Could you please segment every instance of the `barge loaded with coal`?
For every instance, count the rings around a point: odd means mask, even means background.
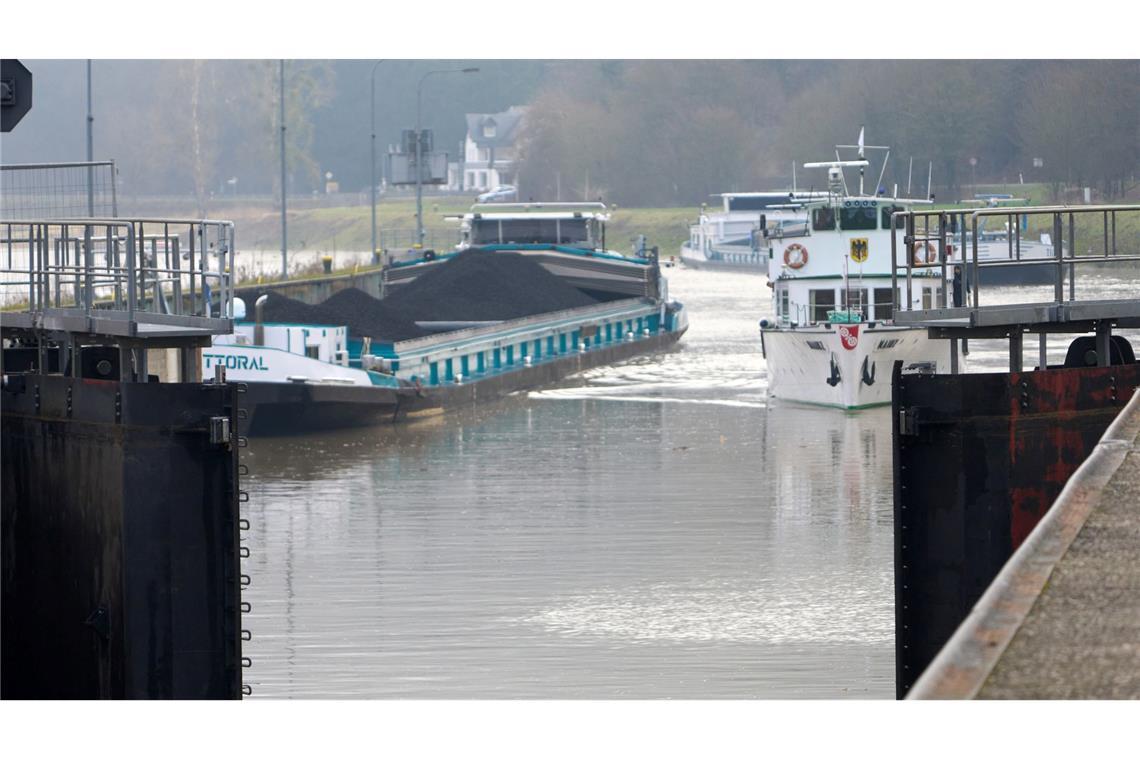
[[[673,345],[688,328],[684,305],[669,299],[667,283],[655,257],[626,256],[603,249],[605,213],[600,204],[502,205],[493,213],[468,215],[468,240],[458,251],[441,254],[426,250],[419,259],[391,266],[382,273],[382,300],[354,288],[343,289],[319,304],[308,304],[271,292],[244,291],[245,299],[235,304],[235,333],[216,337],[211,348],[203,352],[203,371],[223,365],[231,378],[248,383],[249,434],[278,435],[400,421],[551,384],[580,371]]]

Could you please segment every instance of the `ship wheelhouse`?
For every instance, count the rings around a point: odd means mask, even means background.
[[[825,201],[818,201],[810,207],[808,228],[805,235],[793,241],[773,237],[769,239],[770,272],[777,325],[788,327],[800,327],[838,321],[869,322],[889,322],[893,319],[895,304],[908,302],[906,282],[898,282],[892,290],[891,215],[906,208],[899,199],[880,197],[834,197]],[[936,274],[930,271],[929,276],[917,277],[911,284],[909,301],[915,305],[940,303],[942,285]],[[902,229],[895,231],[899,250],[904,249]]]

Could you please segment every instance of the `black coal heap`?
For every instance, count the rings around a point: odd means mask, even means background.
[[[263,313],[265,322],[276,322],[347,326],[352,338],[370,337],[377,341],[400,341],[429,335],[433,332],[417,326],[415,322],[473,322],[517,319],[550,312],[593,305],[597,300],[550,273],[538,263],[518,253],[465,251],[445,263],[435,266],[408,284],[400,286],[382,301],[356,288],[341,290],[319,305],[312,305],[269,291]]]
[[[415,321],[489,321],[515,319],[565,309],[594,305],[596,300],[550,273],[538,263],[519,253],[464,251],[442,265],[435,267],[411,282],[396,289],[384,300],[384,304]]]

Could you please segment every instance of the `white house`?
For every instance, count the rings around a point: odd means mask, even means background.
[[[466,114],[467,127],[462,168],[462,189],[466,191],[483,192],[501,185],[517,185],[517,147],[528,106],[511,106],[506,111],[492,114]]]

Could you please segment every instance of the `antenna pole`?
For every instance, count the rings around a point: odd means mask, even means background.
[[[846,183],[845,173],[841,166],[840,169],[843,188],[845,196],[849,194],[848,189]],[[839,149],[837,146],[835,152],[837,162],[842,162],[842,159],[840,157]],[[830,194],[830,179],[829,177],[828,189]]]
[[[844,255],[843,259],[844,263],[844,271],[843,273],[845,298],[844,309],[849,318],[851,307],[851,302],[849,282],[848,256]]]
[[[793,159],[792,168],[792,173],[793,195],[796,191],[796,163]]]
[[[882,187],[882,182],[885,175],[885,172],[890,155],[890,150],[888,149],[885,156],[880,174],[878,180],[876,184],[876,196],[878,193],[878,188]]]
[[[911,193],[913,165],[913,155],[909,161],[908,173],[907,194],[907,198],[911,197]]]
[[[928,184],[927,197],[928,201],[931,197],[932,185],[932,161],[930,161],[928,167]]]

